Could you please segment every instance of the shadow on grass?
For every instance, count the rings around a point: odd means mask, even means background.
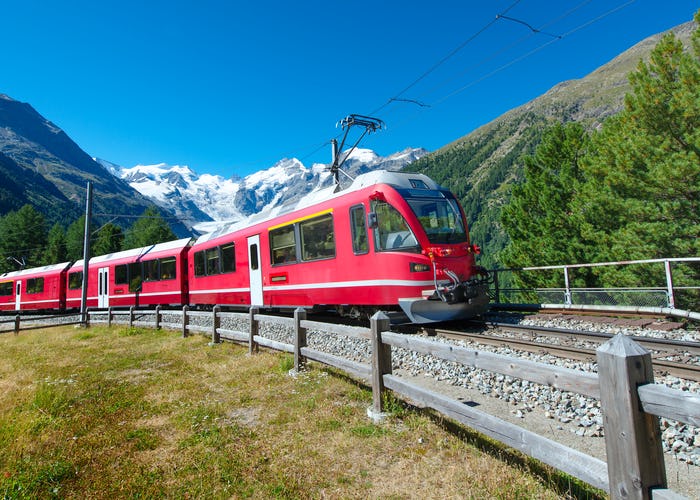
[[[606,493],[584,482],[524,454],[447,417],[432,408],[422,408],[408,402],[388,391],[385,400],[385,409],[392,417],[401,418],[410,412],[426,416],[437,426],[484,453],[501,461],[511,466],[516,467],[539,479],[541,483],[554,491],[563,498],[601,500],[610,498]],[[359,381],[340,371],[330,367],[323,367],[324,371],[361,390],[369,392],[367,400],[371,405],[371,386]]]

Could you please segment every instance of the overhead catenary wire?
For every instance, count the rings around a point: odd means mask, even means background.
[[[454,96],[502,71],[515,64],[528,58],[555,42],[560,41],[634,3],[637,0],[629,0],[618,5],[564,33],[555,34],[545,30],[555,23],[569,16],[593,0],[584,0],[559,16],[537,28],[530,23],[518,18],[506,15],[523,0],[516,0],[489,21],[470,34],[463,42],[433,64],[425,71],[371,112],[368,115],[375,116],[392,103],[416,104],[420,109],[416,110],[413,118],[403,120],[399,123],[411,121],[420,113],[431,110]],[[407,97],[401,97],[406,93],[437,70],[485,32],[496,24],[500,20],[514,22],[524,25],[530,30],[529,34],[506,47],[496,51],[490,56],[485,58],[479,63],[459,72],[457,75],[473,70],[536,35],[541,34],[551,38],[547,42],[505,63],[493,70],[430,102],[417,96]],[[305,161],[310,158],[329,145],[331,141],[327,140],[319,144],[311,151],[301,156],[300,161]],[[443,83],[433,87],[428,94],[445,84]],[[337,134],[334,139],[340,138],[342,134]],[[458,76],[452,76],[448,80],[453,80]]]
[[[587,27],[627,7],[637,0],[628,0],[581,24],[568,31],[563,33],[556,38],[551,38],[544,43],[525,53],[509,61],[495,69],[473,80],[430,103],[431,109],[436,107],[453,97],[473,86],[528,58],[546,48],[554,43],[558,42]],[[590,2],[590,0],[586,0],[563,15],[545,25],[549,25],[565,17],[582,6]],[[401,121],[400,123],[406,123],[412,121],[417,118],[418,114],[426,111],[422,109],[414,112],[412,116]],[[531,32],[527,39],[537,33]],[[523,39],[514,45],[521,43]]]
[[[614,8],[609,10],[593,19],[586,22],[548,41],[520,56],[512,60],[481,77],[454,91],[439,100],[436,104],[441,103],[457,94],[478,83],[529,57],[537,53],[552,44],[558,42],[576,32],[610,15],[635,2],[637,0],[628,0],[628,1]]]
[[[542,34],[558,39],[562,36],[546,32],[540,29],[535,28],[528,23],[522,20],[515,18],[499,14],[496,19],[504,19],[512,21],[523,25],[530,29],[533,33]]]
[[[497,16],[468,37],[467,39],[445,56],[439,60],[423,73],[415,79],[408,85],[389,99],[386,103],[382,105],[371,113],[371,115],[375,115],[393,101],[397,100],[408,91],[454,56],[497,22],[499,16]],[[516,0],[500,14],[506,14],[522,0]]]

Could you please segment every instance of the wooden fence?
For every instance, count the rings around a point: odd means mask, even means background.
[[[248,344],[250,353],[256,352],[260,346],[293,353],[295,370],[302,370],[305,363],[310,360],[333,366],[372,384],[373,402],[367,415],[375,421],[383,419],[383,391],[388,390],[437,411],[462,424],[608,493],[613,498],[679,499],[684,497],[668,489],[658,417],[664,417],[700,427],[700,395],[654,384],[651,354],[627,336],[618,335],[597,350],[598,375],[434,341],[416,336],[396,334],[389,331],[389,318],[381,312],[371,317],[370,328],[349,327],[307,320],[304,309],[296,310],[293,318],[264,315],[254,308],[247,313],[221,312],[217,306],[211,312],[190,311],[186,305],[181,311],[167,311],[168,316],[181,315],[181,323],[162,323],[163,313],[158,307],[155,311],[89,311],[89,322],[112,323],[116,318],[126,316],[129,325],[141,324],[181,330],[184,337],[194,332],[209,335],[214,343],[229,340]],[[515,425],[441,394],[418,386],[392,374],[392,348],[401,348],[471,367],[518,378],[599,399],[604,418],[607,463]],[[371,364],[361,363],[307,347],[307,330],[313,330],[369,340],[372,346]],[[282,324],[293,329],[294,344],[286,344],[259,335],[261,322]],[[248,332],[221,328],[221,318],[231,317],[248,322]],[[193,325],[190,320],[198,316],[210,316],[213,321],[209,327]],[[143,321],[147,315],[155,316],[154,321]]]

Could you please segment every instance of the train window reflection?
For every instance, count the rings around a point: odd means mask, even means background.
[[[115,268],[115,284],[119,285],[128,283],[128,274],[126,265],[116,265]]]
[[[450,244],[463,243],[467,242],[466,226],[462,218],[459,207],[454,199],[441,199],[407,198],[407,201],[423,227],[430,242],[434,244]]]
[[[169,257],[160,259],[160,280],[176,279],[176,257]]]
[[[219,264],[220,260],[219,251],[219,247],[215,247],[206,250],[206,269],[207,275],[220,274],[220,269]]]
[[[235,251],[234,242],[229,244],[221,245],[221,265],[223,273],[234,272],[235,270]]]
[[[136,263],[132,263],[128,265],[129,283],[129,292],[141,292],[143,278],[142,277],[142,267],[140,262]]]
[[[363,205],[359,205],[351,208],[351,226],[353,246],[353,250],[355,254],[363,254],[368,252],[368,240],[365,215],[365,209]]]
[[[158,259],[152,259],[154,260],[143,261],[144,277],[144,281],[155,281],[159,280]]]
[[[296,250],[296,241],[294,229],[294,225],[291,224],[283,227],[270,230],[270,247],[273,264],[293,263],[297,261]]]
[[[326,259],[335,257],[335,246],[333,226],[333,219],[331,214],[325,214],[325,215],[304,221],[299,223],[300,229],[302,252],[302,257],[304,261]]]
[[[389,204],[383,201],[373,201],[373,210],[377,215],[377,227],[374,229],[375,243],[377,250],[382,251],[399,250],[415,252],[421,251],[416,238],[408,224],[399,211]]]
[[[228,243],[194,253],[194,271],[196,277],[211,276],[235,271],[235,248],[234,243]]]
[[[68,284],[69,289],[73,290],[82,288],[83,272],[79,271],[77,272],[69,273],[69,277]]]
[[[27,282],[26,290],[28,294],[40,293],[44,291],[44,277],[30,279],[28,279]]]

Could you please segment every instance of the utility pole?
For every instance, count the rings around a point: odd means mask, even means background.
[[[85,225],[84,238],[83,261],[82,291],[81,300],[81,322],[83,326],[87,325],[87,302],[90,249],[91,220],[92,214],[92,184],[88,180],[87,186]]]

